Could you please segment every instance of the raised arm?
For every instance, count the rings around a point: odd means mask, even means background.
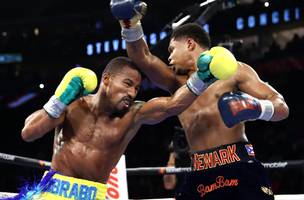
[[[142,28],[140,24],[140,20],[145,12],[146,10],[146,4],[143,2],[135,2],[131,0],[111,0],[111,9],[114,16],[119,20],[122,30],[122,36],[126,41],[127,52],[129,57],[133,60],[140,69],[142,71],[146,74],[147,77],[159,87],[165,90],[172,92],[178,89],[181,85],[178,79],[173,72],[165,63],[156,56],[152,55],[143,37],[144,36]]]
[[[139,40],[132,42],[126,42],[127,51],[128,55],[132,60],[145,75],[155,84],[162,89],[163,89],[172,93],[172,92],[176,91],[182,82],[181,78],[176,76],[172,70],[161,60],[150,52],[149,48],[143,38],[140,38]]]
[[[64,122],[65,116],[65,111],[68,105],[80,96],[89,94],[90,92],[94,91],[97,85],[97,78],[94,72],[89,69],[80,67],[77,67],[72,69],[66,74],[56,90],[55,93],[43,107],[43,109],[37,111],[32,114],[25,120],[25,124],[21,134],[23,139],[29,142],[37,139],[43,136],[50,131]]]

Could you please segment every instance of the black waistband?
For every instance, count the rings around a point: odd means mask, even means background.
[[[231,164],[237,162],[246,162],[251,159],[255,156],[254,152],[253,147],[250,143],[244,142],[238,142],[240,143],[236,143],[224,145],[214,148],[202,151],[196,152],[191,155],[191,159],[192,163],[191,166],[194,171],[198,171],[203,170],[214,168]]]

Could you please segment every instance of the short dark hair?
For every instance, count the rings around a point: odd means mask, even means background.
[[[131,59],[127,57],[120,56],[120,57],[113,58],[106,66],[102,73],[103,75],[105,74],[114,75],[119,72],[121,72],[123,67],[127,67],[126,66],[136,70],[140,72],[136,66],[135,63],[133,63]]]
[[[179,39],[187,37],[190,37],[202,47],[205,47],[210,48],[211,44],[210,37],[209,35],[199,24],[195,23],[189,23],[182,25],[174,29],[171,35],[171,39]]]

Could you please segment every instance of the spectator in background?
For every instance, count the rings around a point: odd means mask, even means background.
[[[173,136],[173,138],[169,145],[169,158],[167,164],[168,167],[189,167],[191,162],[189,152],[189,147],[182,128],[180,127],[175,127],[175,132]],[[173,195],[176,187],[177,189],[181,184],[182,183],[184,178],[184,174],[168,174],[163,176],[164,187],[165,189],[171,191]]]

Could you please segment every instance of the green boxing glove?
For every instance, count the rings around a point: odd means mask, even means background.
[[[61,114],[69,104],[79,97],[84,95],[88,95],[90,93],[94,91],[97,86],[97,76],[92,70],[85,68],[77,67],[72,69],[66,74],[61,82],[57,88],[54,95],[50,99],[43,107],[46,112],[53,118],[59,118]]]

